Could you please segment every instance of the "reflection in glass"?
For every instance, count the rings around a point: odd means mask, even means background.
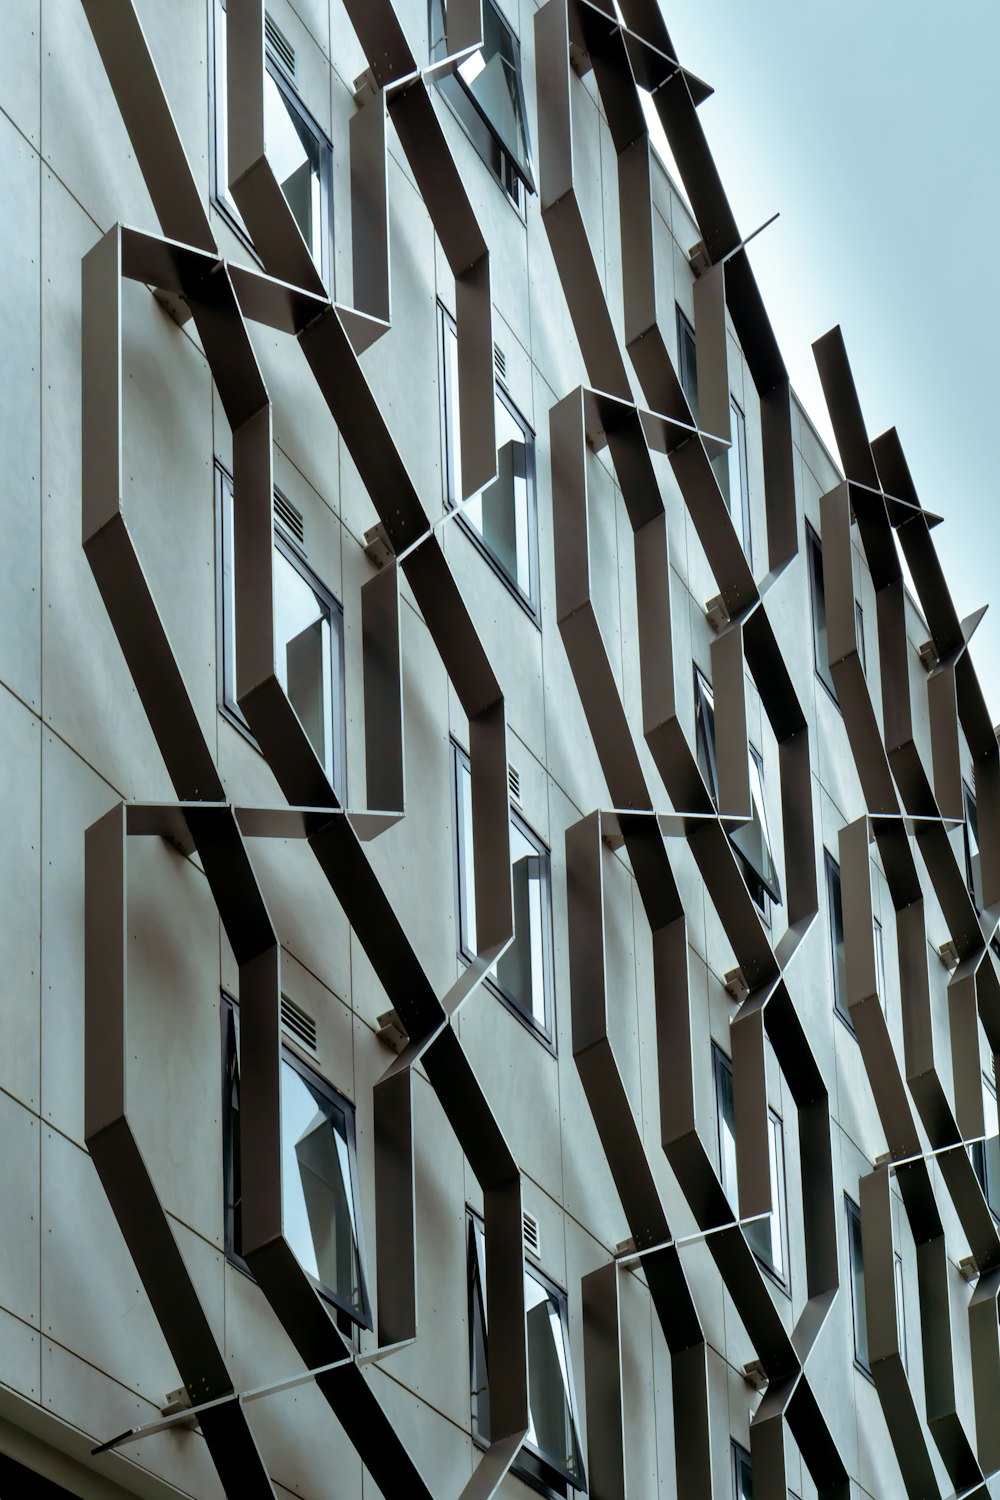
[[[903,1265],[901,1256],[896,1252],[894,1259],[894,1277],[896,1312],[899,1349],[904,1371],[908,1366],[906,1322],[903,1277]]]
[[[853,1310],[855,1357],[866,1371],[870,1369],[869,1362],[867,1323],[860,1210],[850,1199],[846,1199],[848,1234],[848,1244]]]
[[[549,855],[514,815],[510,827],[514,922],[514,940],[491,970],[504,994],[537,1029],[548,1035],[550,1029],[547,1008],[547,972]],[[471,774],[467,759],[456,749],[460,939],[463,956],[472,959],[477,951],[473,849]]]
[[[483,46],[459,64],[455,77],[458,83],[442,77],[441,85],[463,121],[469,126],[468,110],[461,106],[462,92],[470,102],[476,115],[485,125],[519,177],[533,190],[530,143],[521,77],[519,45],[512,31],[492,0],[486,0],[482,7]],[[438,61],[447,55],[446,22],[446,0],[429,0],[430,60]],[[475,141],[478,132],[471,130]]]
[[[755,1219],[745,1226],[746,1238],[754,1252],[781,1280],[785,1280],[785,1239],[786,1205],[782,1121],[773,1111],[769,1111],[768,1128],[770,1191],[772,1210],[767,1218]],[[720,1181],[734,1213],[738,1215],[738,1185],[735,1138],[735,1116],[732,1068],[730,1061],[717,1047],[713,1047],[716,1085],[720,1167]]]
[[[974,1143],[969,1149],[971,1160],[985,1198],[995,1217],[1000,1218],[1000,1146],[997,1097],[988,1079],[984,1075],[982,1082],[985,1140]]]
[[[267,60],[264,81],[264,126],[266,155],[318,270],[324,272],[324,191],[329,178],[332,150],[308,119],[282,79],[281,83]],[[245,224],[229,188],[226,44],[226,6],[221,0],[215,6],[215,157],[216,193],[245,234]]]
[[[473,527],[497,562],[526,598],[533,599],[533,541],[534,509],[531,489],[533,437],[525,423],[515,415],[503,393],[497,388],[495,407],[497,454],[497,479],[463,505],[462,516]],[[451,507],[460,504],[462,493],[460,434],[460,406],[457,333],[453,321],[442,309],[444,420],[446,443],[446,500]]]
[[[332,1090],[286,1050],[280,1062],[280,1133],[283,1234],[302,1267],[324,1292],[354,1319],[369,1327],[369,1313],[361,1256],[361,1238],[356,1215],[353,1114]],[[225,1000],[226,1067],[224,1084],[226,1215],[227,1252],[242,1263],[243,1249],[240,1140],[240,1026],[237,1006]]]
[[[676,310],[678,345],[678,373],[682,390],[687,400],[695,425],[699,422],[699,401],[695,335],[693,327],[678,305]]]
[[[586,1482],[578,1437],[564,1297],[553,1289],[533,1267],[526,1264],[524,1277],[529,1387],[529,1426],[524,1451],[515,1465],[540,1478],[560,1478],[576,1488],[583,1488]],[[470,1256],[472,1316],[472,1373],[474,1434],[483,1442],[490,1441],[489,1408],[488,1344],[485,1287],[485,1228],[478,1218],[470,1218]],[[542,1462],[540,1466],[530,1464],[531,1455]],[[555,1471],[555,1476],[546,1473],[547,1468]]]
[[[815,533],[807,526],[807,537],[813,620],[815,670],[836,702],[837,695],[830,667],[825,599],[825,585],[823,572],[821,543]]]
[[[967,885],[977,910],[983,910],[983,900],[980,851],[978,835],[978,817],[976,799],[969,787],[963,783],[964,807],[965,822],[964,827],[964,837]]]
[[[830,926],[832,969],[835,1009],[853,1030],[848,1006],[846,982],[846,966],[840,867],[828,851],[824,851],[826,864],[828,911]]]
[[[734,1443],[733,1447],[735,1488],[736,1500],[753,1500],[751,1459],[746,1450]]]

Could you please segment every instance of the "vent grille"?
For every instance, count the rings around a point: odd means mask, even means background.
[[[267,51],[275,62],[294,80],[296,76],[296,55],[294,47],[269,14],[265,13],[265,39]]]
[[[304,548],[304,517],[298,509],[280,493],[276,492],[274,498],[274,511],[276,521],[291,538]]]
[[[520,778],[518,770],[513,764],[508,763],[508,781],[509,793],[512,800],[516,802],[520,802]]]
[[[317,1033],[315,1020],[282,993],[280,1001],[280,1013],[282,1026],[292,1037],[313,1054],[317,1054]]]
[[[523,1240],[525,1251],[535,1257],[540,1257],[541,1252],[540,1241],[540,1229],[537,1219],[529,1212],[523,1211]]]
[[[504,352],[499,345],[494,344],[494,356],[496,373],[501,380],[506,380],[507,372],[506,361],[506,357]]]

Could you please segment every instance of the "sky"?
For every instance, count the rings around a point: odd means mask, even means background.
[[[842,326],[870,436],[896,425],[923,506],[945,518],[933,533],[960,617],[991,602],[971,649],[995,723],[1000,720],[1000,515],[1000,298],[995,267],[1000,240],[1000,94],[995,83],[1000,33],[999,0],[950,0],[946,8],[927,0],[660,0],[681,63],[716,89],[699,114],[742,233],[748,234],[778,210],[781,217],[750,246],[751,259],[795,389],[835,456],[836,450],[812,355],[811,343],[838,322]]]

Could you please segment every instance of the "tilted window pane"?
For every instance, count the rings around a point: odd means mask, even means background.
[[[511,163],[530,189],[534,190],[530,145],[521,75],[520,50],[514,34],[491,0],[483,0],[483,46],[459,65],[456,76],[482,118],[510,159]],[[432,63],[447,55],[445,0],[431,0],[429,8],[430,56]]]
[[[548,998],[551,935],[549,905],[550,855],[529,834],[525,826],[512,815],[510,829],[514,923],[514,940],[490,971],[502,993],[533,1026],[547,1036],[551,1034]],[[458,835],[457,846],[460,941],[462,954],[470,960],[477,953],[471,782],[471,771],[465,755],[454,749]]]
[[[983,1193],[994,1216],[1000,1218],[1000,1144],[997,1099],[992,1087],[984,1075],[982,1082],[985,1139],[972,1145],[969,1149],[969,1154]]]
[[[978,819],[976,799],[969,787],[963,784],[965,821],[964,834],[967,884],[974,903],[980,911],[983,907],[980,852],[978,834]]]
[[[750,504],[745,418],[743,412],[736,402],[731,400],[730,411],[732,428],[731,443],[727,456],[727,475],[728,491],[727,498],[731,515],[741,537],[743,549],[749,559],[751,555]]]
[[[903,1265],[901,1256],[897,1253],[894,1259],[894,1276],[897,1328],[900,1353],[904,1369],[908,1366],[904,1289],[903,1282]]]
[[[711,686],[696,667],[695,669],[696,743],[697,760],[704,781],[714,804],[718,806],[718,789],[715,753],[715,727],[714,694]]]
[[[360,1259],[351,1178],[346,1115],[344,1111],[286,1061],[281,1066],[281,1131],[283,1212],[284,1234],[304,1270],[360,1314],[363,1308]]]
[[[317,267],[322,265],[322,197],[323,145],[285,95],[270,73],[265,72],[265,138],[268,160]]]
[[[781,890],[773,857],[764,795],[761,758],[753,746],[748,746],[751,818],[747,823],[730,834],[731,843],[740,856],[749,888],[757,905],[764,910],[768,898],[780,904]],[[718,807],[719,796],[717,774],[714,696],[712,687],[695,667],[696,752],[699,768],[713,802]]]
[[[304,1271],[351,1317],[369,1327],[370,1322],[355,1198],[353,1118],[329,1088],[286,1051],[280,1062],[280,1113],[283,1234]],[[240,1029],[238,1008],[228,998],[225,1003],[226,1068],[224,1078],[224,1171],[226,1190],[226,1251],[242,1264],[243,1251],[240,1140]]]
[[[736,1500],[753,1500],[751,1459],[747,1451],[734,1443],[733,1447],[734,1461],[734,1479]]]
[[[696,425],[699,419],[699,407],[695,333],[692,326],[678,306],[676,310],[678,342],[678,373],[681,386]]]
[[[785,1280],[785,1233],[786,1211],[782,1124],[779,1118],[771,1112],[768,1121],[770,1191],[772,1210],[767,1218],[754,1221],[746,1227],[747,1238],[755,1252],[774,1272],[781,1280]]]
[[[586,1480],[578,1436],[564,1297],[551,1288],[534,1268],[526,1264],[524,1273],[529,1395],[529,1426],[524,1447],[541,1461],[541,1470],[528,1469],[535,1477],[563,1479],[574,1488],[585,1488]],[[486,1262],[484,1225],[478,1218],[470,1218],[470,1279],[473,1411],[474,1434],[483,1442],[490,1441],[489,1414],[488,1338],[485,1287]],[[525,1467],[524,1453],[513,1468]]]
[[[274,601],[277,674],[319,759],[331,780],[333,776],[334,657],[330,606],[315,591],[281,551],[276,550],[274,562]]]
[[[887,1007],[887,995],[884,944],[884,936],[881,924],[877,918],[873,922],[874,941],[876,962],[876,975],[880,1002],[884,1012]]]
[[[720,1175],[721,1184],[734,1213],[738,1217],[738,1196],[735,1133],[735,1118],[732,1071],[730,1062],[717,1048],[713,1048],[716,1082],[719,1143]]]
[[[781,895],[775,866],[772,855],[764,795],[761,764],[757,754],[751,746],[749,753],[749,773],[751,800],[751,817],[748,823],[735,830],[731,836],[734,845],[744,857],[760,880],[773,901],[780,903]]]
[[[847,1001],[846,972],[840,868],[836,861],[825,851],[827,881],[828,911],[830,925],[832,973],[835,1009],[853,1030]]]
[[[495,415],[497,450],[497,478],[486,488],[465,502],[461,516],[478,533],[490,554],[526,599],[535,601],[535,520],[533,486],[533,437],[526,425],[516,417],[498,386],[495,401]],[[461,503],[462,489],[457,331],[452,319],[442,310],[443,378],[446,502],[453,507]]]
[[[867,1371],[869,1366],[867,1323],[860,1210],[850,1199],[846,1199],[849,1255],[853,1312],[855,1357]]]
[[[837,695],[829,663],[829,657],[825,592],[821,545],[815,534],[807,528],[807,549],[809,562],[814,638],[814,658],[815,670],[835,700]]]

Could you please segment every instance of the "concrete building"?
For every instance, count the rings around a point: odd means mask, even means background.
[[[590,1494],[592,1500],[997,1494],[1000,1375],[997,1107],[1000,754],[932,541],[894,433],[868,441],[838,330],[815,346],[840,462],[796,402],[696,117],[706,89],[678,65],[655,0],[267,0],[137,0],[13,0],[0,49],[0,169],[4,202],[0,438],[7,476],[0,640],[4,898],[0,915],[0,1493],[32,1496],[352,1499]],[[650,145],[637,86],[670,139],[683,193]]]

